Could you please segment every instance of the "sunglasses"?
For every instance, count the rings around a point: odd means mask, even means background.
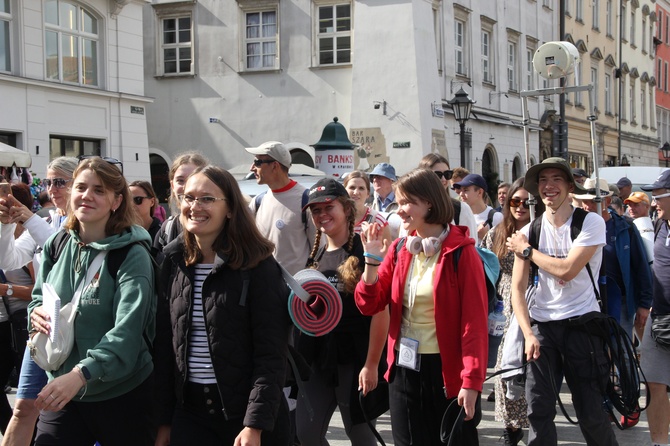
[[[213,203],[220,200],[225,202],[226,198],[219,198],[211,196],[193,197],[195,196],[182,194],[178,195],[178,199],[182,202],[186,203],[190,207],[194,206],[197,202],[203,209],[209,208]]]
[[[66,186],[71,180],[64,179],[60,178],[56,178],[52,179],[43,179],[42,184],[47,188],[53,187],[57,189],[62,189],[66,187]]]
[[[80,164],[83,160],[94,158],[100,158],[110,164],[117,166],[123,175],[123,163],[117,159],[109,157],[103,157],[96,155],[81,155],[76,158],[78,159]]]
[[[670,197],[670,192],[666,192],[666,193],[659,195],[655,195],[657,196],[652,195],[652,199],[656,200],[658,199]]]
[[[258,168],[259,166],[260,168],[262,164],[267,164],[275,162],[277,160],[271,159],[266,160],[258,159],[254,159],[253,161],[253,165]]]
[[[448,170],[444,171],[433,171],[440,179],[444,178],[445,180],[449,180],[451,179],[453,175],[453,171],[451,170]]]
[[[144,199],[150,199],[154,197],[144,196],[134,196],[133,198],[133,202],[137,205],[142,205]]]
[[[519,208],[522,204],[524,208],[529,209],[530,205],[528,204],[529,200],[528,199],[510,198],[509,201],[510,207],[514,207]]]

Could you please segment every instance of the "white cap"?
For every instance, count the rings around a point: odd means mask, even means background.
[[[266,155],[272,158],[284,166],[290,169],[291,163],[291,155],[287,147],[283,143],[276,141],[268,141],[255,148],[244,148],[249,153],[255,155]]]

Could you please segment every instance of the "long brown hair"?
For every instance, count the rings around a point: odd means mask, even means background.
[[[429,213],[425,217],[425,222],[429,224],[441,224],[446,227],[453,220],[454,214],[454,210],[452,202],[440,180],[431,170],[424,168],[416,168],[401,177],[393,187],[408,199],[414,197],[430,203]]]
[[[525,177],[520,177],[512,184],[509,190],[503,206],[503,220],[493,228],[493,239],[492,250],[500,260],[504,259],[508,254],[508,250],[506,246],[507,238],[511,236],[516,230],[516,220],[513,215],[510,208],[510,200],[516,192],[524,187]],[[545,207],[541,200],[536,199],[537,203],[535,207],[535,215],[537,219],[544,211]]]
[[[74,181],[82,171],[91,170],[101,182],[105,191],[112,191],[116,197],[121,195],[122,199],[118,208],[113,211],[106,223],[105,230],[107,236],[119,234],[128,229],[135,224],[139,224],[139,218],[134,208],[131,204],[130,194],[128,185],[122,173],[116,166],[111,164],[100,157],[94,157],[81,160],[73,174]],[[80,223],[76,217],[70,210],[70,204],[68,204],[68,218],[64,226],[65,228],[80,231]]]
[[[343,284],[345,292],[352,294],[362,274],[362,271],[359,259],[356,255],[351,254],[353,249],[353,244],[355,236],[355,202],[347,196],[338,196],[334,201],[339,201],[343,207],[348,227],[348,240],[345,249],[351,255],[342,263],[338,266],[337,271],[340,278]],[[307,263],[306,267],[318,269],[318,262],[315,258],[320,246],[322,234],[321,230],[317,228],[314,244]]]
[[[196,169],[189,178],[199,174],[204,175],[221,190],[225,198],[229,216],[226,220],[222,229],[214,241],[212,248],[215,252],[219,252],[227,257],[226,263],[232,269],[247,269],[255,267],[263,260],[271,256],[275,245],[260,233],[242,195],[236,180],[229,172],[216,166],[210,165]],[[193,234],[184,229],[184,258],[187,265],[191,265],[202,261],[203,257]]]

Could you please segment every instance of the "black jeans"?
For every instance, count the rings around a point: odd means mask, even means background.
[[[125,446],[129,445],[150,446],[154,445],[155,425],[152,409],[153,387],[153,374],[136,388],[118,397],[98,402],[79,402],[76,397],[58,412],[42,411],[37,425],[36,446],[92,446],[96,441],[105,446]]]
[[[554,420],[556,413],[556,398],[552,387],[561,386],[559,382],[552,382],[549,373],[550,367],[556,381],[563,375],[571,392],[573,403],[580,428],[588,446],[609,446],[618,444],[603,406],[602,390],[607,382],[609,374],[609,370],[603,348],[604,341],[562,321],[538,323],[531,327],[541,346],[539,358],[530,364],[527,370],[526,395],[530,428],[528,446],[553,446],[557,444],[557,435]]]
[[[242,418],[226,420],[222,413],[222,406],[216,385],[204,385],[192,383],[186,383],[184,390],[184,403],[176,408],[171,427],[171,433],[170,442],[171,446],[189,446],[193,445],[207,446],[233,445],[235,439],[244,427]],[[264,431],[261,436],[261,442],[263,446],[287,446],[291,444],[288,407],[285,399],[282,395],[274,430],[270,432]]]
[[[9,321],[0,322],[0,389],[2,393],[0,396],[0,431],[3,435],[12,415],[12,409],[9,403],[7,396],[4,392],[4,387],[7,383],[12,370],[15,365],[15,355],[12,346],[12,336],[11,325]],[[0,300],[0,305],[4,304]]]
[[[396,366],[393,371],[389,391],[391,419],[393,428],[393,438],[395,446],[443,446],[440,439],[440,429],[442,417],[453,398],[447,399],[444,393],[444,385],[442,377],[441,362],[439,354],[426,354],[421,356],[421,366],[419,372]],[[475,415],[473,419],[463,423],[460,433],[456,433],[451,444],[465,446],[479,446],[477,427],[482,418],[481,407],[481,396],[479,394],[475,408]]]

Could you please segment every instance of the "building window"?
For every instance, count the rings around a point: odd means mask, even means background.
[[[465,22],[456,19],[455,24],[455,55],[456,73],[462,75],[467,75],[465,57]]]
[[[648,46],[649,48],[649,52],[652,57],[655,53],[655,48],[653,43],[654,39],[654,33],[653,28],[654,30],[654,22],[650,18],[649,23],[649,34],[648,32],[649,40]]]
[[[646,54],[647,49],[646,48],[647,41],[646,40],[646,32],[647,30],[646,19],[644,16],[642,19],[642,24],[641,28],[642,34],[641,42],[642,46],[642,52]]]
[[[599,100],[598,93],[599,89],[598,74],[598,69],[594,67],[592,67],[590,71],[591,81],[592,86],[593,84],[593,102],[592,106],[599,108]]]
[[[583,21],[583,0],[576,0],[575,5],[575,19],[578,21]]]
[[[528,90],[534,89],[534,78],[535,72],[533,66],[533,58],[535,51],[533,48],[527,48],[526,53],[526,70],[527,86]]]
[[[592,28],[595,30],[599,30],[599,0],[593,0],[591,1],[592,7]]]
[[[663,86],[663,90],[666,92],[668,92],[668,62],[665,62],[664,65],[664,69]]]
[[[575,79],[575,85],[581,85],[582,77],[582,69],[581,64],[579,64],[575,66],[575,73],[574,71]],[[574,97],[575,101],[575,105],[580,106],[582,105],[582,92],[580,91],[576,91]]]
[[[571,12],[570,8],[571,0],[564,0],[564,3],[565,13],[567,16],[571,16]]]
[[[45,4],[45,36],[46,78],[52,80],[68,83],[83,85],[98,86],[99,46],[99,20],[88,10],[76,4],[60,0],[48,0]]]
[[[493,83],[492,70],[493,65],[491,58],[491,32],[484,30],[482,32],[481,41],[482,67],[483,77],[483,81],[489,83]]]
[[[630,117],[631,123],[635,123],[636,121],[636,100],[635,102],[636,97],[634,93],[635,87],[634,82],[632,79],[630,82],[629,91],[628,96],[629,94],[630,102]]]
[[[193,67],[192,22],[191,15],[179,17],[165,18],[161,21],[162,27],[161,33],[162,61],[162,73],[165,75],[174,75],[193,74]]]
[[[514,42],[508,42],[507,67],[508,91],[518,91],[517,66],[517,44]]]
[[[646,89],[644,85],[641,85],[641,91],[640,95],[641,101],[640,100],[641,108],[641,112],[642,126],[646,126],[648,125],[647,120],[647,114],[646,93]]]
[[[656,128],[655,112],[654,99],[654,90],[653,86],[650,86],[649,91],[649,101],[648,99],[649,108],[650,126],[652,129]]]
[[[442,20],[441,7],[434,4],[432,11],[433,13],[433,23],[435,39],[436,49],[436,54],[438,73],[440,75],[442,75],[444,68],[444,41]]]
[[[659,58],[657,61],[657,67],[656,76],[658,80],[658,81],[660,85],[662,73],[662,60]]]
[[[246,69],[250,70],[267,69],[276,69],[278,64],[277,43],[278,37],[277,16],[277,12],[273,10],[269,11],[247,12],[245,15],[245,20],[246,30],[245,35]]]
[[[669,17],[666,13],[665,24],[665,42],[666,44],[670,44],[670,15]]]
[[[613,13],[613,4],[612,0],[607,0],[606,7],[606,34],[609,38],[613,36],[612,30],[613,16],[612,11]]]
[[[10,7],[10,0],[0,0],[0,72],[7,72],[11,71],[11,54],[10,29],[12,18]]]
[[[606,114],[612,114],[612,93],[611,74],[605,74],[604,97],[604,106],[605,110],[604,110]]]
[[[627,40],[626,35],[626,20],[627,14],[626,5],[624,4],[622,5],[621,6],[621,26],[620,30],[621,34],[621,38],[624,42],[625,41]]]
[[[635,10],[631,8],[631,12],[630,33],[630,41],[631,45],[635,45],[635,37],[636,25],[635,27],[636,15]]]
[[[91,155],[100,156],[102,144],[100,140],[88,139],[64,136],[58,136],[50,135],[50,161],[61,156],[75,157],[83,155]]]
[[[318,60],[319,65],[330,65],[347,64],[351,63],[351,50],[352,24],[351,3],[342,3],[344,4],[327,5],[318,7],[318,31],[317,35],[318,47]]]
[[[621,78],[621,99],[619,107],[620,107],[621,113],[621,120],[626,121],[627,121],[626,111],[627,109],[625,105],[626,103],[626,82],[625,78]]]

